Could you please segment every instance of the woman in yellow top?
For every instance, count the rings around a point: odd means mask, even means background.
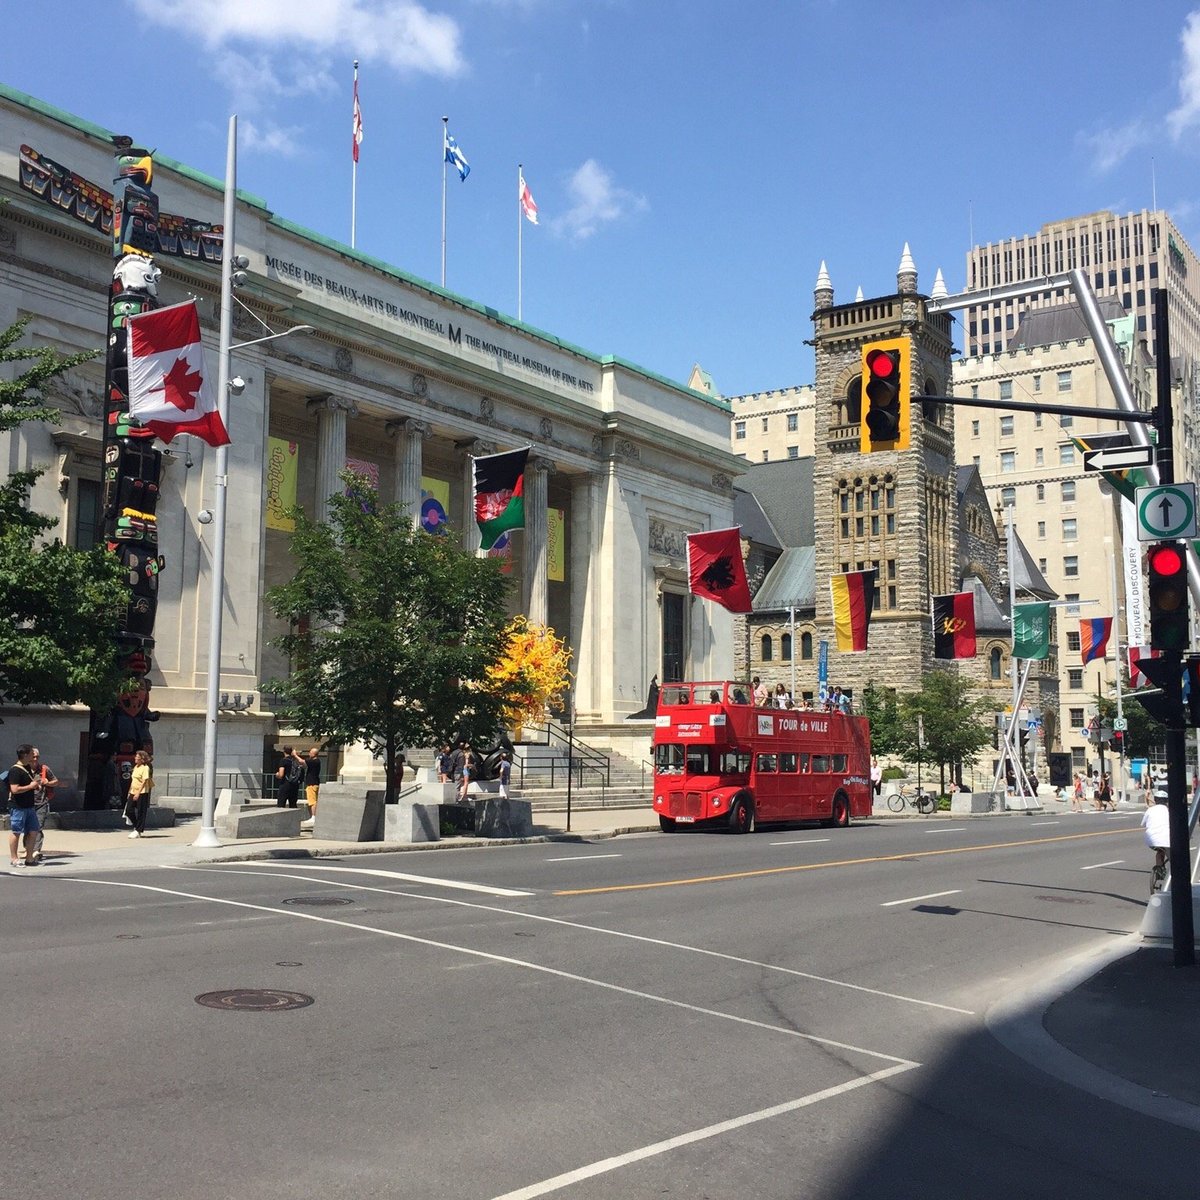
[[[133,825],[133,830],[129,835],[130,839],[142,838],[153,786],[150,756],[145,750],[136,751],[126,807],[125,820]]]

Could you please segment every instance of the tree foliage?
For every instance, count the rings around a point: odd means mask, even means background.
[[[344,472],[345,493],[332,497],[329,524],[314,523],[299,508],[291,511],[296,524],[290,547],[298,569],[290,582],[269,590],[265,598],[277,616],[289,622],[289,632],[272,642],[292,659],[289,678],[264,682],[263,689],[276,694],[279,717],[305,735],[342,744],[364,743],[385,758],[389,800],[393,796],[396,755],[404,746],[438,744],[460,738],[483,745],[495,739],[505,708],[515,702],[516,692],[495,686],[488,674],[504,648],[508,584],[496,561],[466,554],[452,535],[432,536],[414,528],[408,512],[395,505],[381,506],[374,491],[360,476]]]
[[[899,753],[903,741],[897,692],[892,688],[878,686],[873,682],[869,682],[864,689],[861,699],[861,712],[869,720],[872,751],[874,755],[887,755]]]
[[[29,492],[41,471],[16,472],[0,484],[0,700],[18,705],[83,702],[96,707],[109,707],[122,682],[115,637],[130,597],[118,559],[102,548],[80,551],[55,540],[41,545],[40,539],[58,523],[29,509]],[[0,380],[0,431],[9,431],[29,421],[55,421],[59,413],[40,396],[40,385],[92,356],[90,352],[66,357],[50,348],[17,345],[28,323],[24,319],[0,332],[0,364],[24,365],[12,379]]]
[[[489,689],[514,697],[503,709],[503,718],[511,724],[541,718],[547,709],[561,704],[573,678],[570,669],[572,653],[564,640],[557,637],[552,628],[531,622],[520,614],[510,622],[505,631],[503,649],[488,673]]]
[[[897,719],[895,725],[896,751],[908,762],[922,761],[937,764],[943,792],[946,788],[948,767],[952,777],[958,777],[962,763],[973,758],[993,741],[994,715],[991,703],[984,699],[972,699],[972,685],[952,670],[936,670],[924,675],[920,691],[899,694]],[[918,717],[922,718],[925,746],[921,750],[918,745]]]

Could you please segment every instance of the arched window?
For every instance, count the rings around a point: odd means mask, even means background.
[[[766,662],[772,661],[773,657],[773,646],[772,637],[768,634],[764,634],[761,639],[761,661]]]
[[[792,661],[792,638],[790,634],[782,634],[780,640],[780,655],[781,661],[788,662]]]
[[[851,380],[847,388],[844,403],[844,424],[851,425],[857,425],[861,422],[862,400],[862,377],[858,376]]]
[[[801,658],[804,660],[811,660],[813,656],[813,635],[807,631],[801,634]]]
[[[990,652],[989,658],[990,664],[990,679],[999,681],[1002,677],[1001,651],[999,647],[993,647]]]

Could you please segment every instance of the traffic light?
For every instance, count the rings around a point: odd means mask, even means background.
[[[868,453],[874,450],[904,450],[910,446],[911,347],[907,339],[897,338],[863,344],[861,357],[862,396],[860,426],[860,452]]]
[[[1152,544],[1147,553],[1148,587],[1151,627],[1150,647],[1160,650],[1185,651],[1190,643],[1188,589],[1186,550],[1183,542],[1169,541]]]

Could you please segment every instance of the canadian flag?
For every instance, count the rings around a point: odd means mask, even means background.
[[[230,438],[218,412],[213,390],[206,381],[199,323],[194,300],[127,318],[128,342],[129,413],[167,443],[180,433],[197,436],[213,447],[229,444]]]

